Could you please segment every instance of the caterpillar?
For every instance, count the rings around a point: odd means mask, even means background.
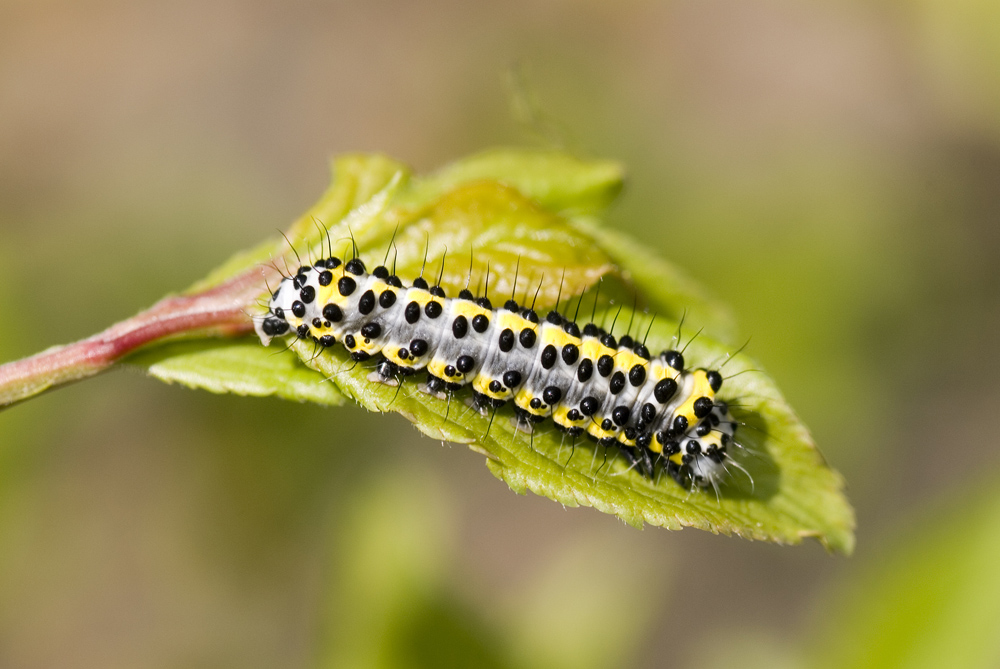
[[[716,485],[726,474],[727,447],[732,443],[737,426],[726,403],[716,398],[724,379],[718,370],[686,368],[682,351],[670,349],[652,357],[646,346],[627,334],[617,338],[592,322],[580,326],[554,309],[541,319],[532,308],[510,300],[496,309],[486,296],[477,297],[467,288],[450,299],[442,288],[418,277],[408,286],[381,264],[369,273],[361,258],[343,261],[332,255],[283,278],[268,301],[266,314],[254,316],[254,328],[265,346],[274,338],[292,334],[326,349],[340,342],[355,361],[378,360],[368,380],[393,386],[418,372],[427,371],[420,390],[441,397],[471,385],[473,406],[483,412],[513,402],[517,425],[528,432],[534,424],[551,418],[556,427],[574,437],[585,435],[605,447],[615,446],[629,463],[649,478],[664,470],[682,487]]]

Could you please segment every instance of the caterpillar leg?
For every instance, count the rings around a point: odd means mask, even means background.
[[[534,427],[533,423],[519,416],[510,417],[510,424],[518,431],[529,435],[534,432]]]
[[[446,387],[446,383],[441,379],[432,375],[428,374],[427,381],[419,385],[417,389],[424,393],[425,393],[442,400],[447,399]]]
[[[472,409],[477,411],[484,417],[492,415],[494,409],[498,409],[506,405],[507,400],[494,399],[484,394],[473,392],[473,396],[466,400],[466,404]]]
[[[535,415],[515,405],[514,408],[515,415],[510,421],[518,431],[528,434],[533,434],[535,424],[544,420],[544,417]]]
[[[388,360],[383,360],[376,366],[376,370],[370,373],[367,378],[371,382],[380,383],[388,386],[395,387],[399,385],[399,366]]]
[[[640,470],[647,479],[652,479],[654,471],[654,463],[652,459],[650,451],[644,448],[640,449],[634,449],[638,452],[636,458],[638,461]]]

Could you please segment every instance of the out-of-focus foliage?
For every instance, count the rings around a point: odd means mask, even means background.
[[[642,595],[645,588],[664,579],[659,573],[644,577],[635,575],[593,583],[592,574],[609,561],[654,557],[627,543],[610,546],[586,538],[555,555],[548,567],[508,595],[502,605],[490,610],[478,609],[458,592],[449,576],[453,566],[453,514],[440,494],[437,479],[422,468],[412,473],[393,468],[388,475],[361,488],[366,504],[355,508],[342,527],[345,549],[335,556],[328,606],[329,629],[325,630],[319,667],[520,667],[524,669],[600,669],[630,655],[631,633],[608,625],[608,619],[636,618],[636,634],[657,604]]]
[[[0,665],[18,667],[321,666],[344,618],[341,567],[361,545],[356,523],[393,481],[404,494],[433,488],[442,506],[399,515],[432,527],[407,539],[445,544],[408,549],[431,562],[428,599],[465,618],[453,637],[457,647],[473,629],[494,663],[532,666],[530,659],[581,657],[579,667],[811,667],[861,635],[880,653],[877,634],[849,622],[883,625],[901,663],[913,653],[989,641],[972,615],[983,613],[972,589],[941,593],[975,557],[945,552],[988,547],[1000,459],[995,445],[1000,297],[998,60],[1000,29],[990,0],[790,3],[765,0],[607,3],[317,3],[282,6],[264,3],[79,3],[8,3],[0,23],[5,55],[0,81],[0,306],[6,316],[0,346],[5,361],[90,334],[202,276],[232,249],[250,247],[309,205],[327,182],[321,167],[332,153],[382,150],[424,170],[483,146],[522,143],[496,75],[517,58],[527,61],[536,96],[581,155],[615,156],[629,167],[629,182],[608,220],[654,256],[668,258],[735,309],[741,329],[732,341],[764,364],[846,480],[859,517],[857,549],[850,560],[831,558],[817,545],[792,549],[689,532],[636,531],[611,517],[513,494],[484,474],[479,455],[427,443],[405,420],[356,410],[186,391],[123,372],[108,375],[0,413]],[[922,635],[898,634],[893,621],[914,622],[913,602],[937,625]],[[931,578],[914,565],[939,549],[944,562]],[[380,627],[356,643],[401,647]],[[385,514],[371,512],[368,533],[399,526]],[[362,582],[376,588],[383,560],[373,560]]]
[[[994,667],[1000,664],[1000,551],[1000,484],[993,474],[965,494],[941,508],[920,510],[903,540],[897,540],[881,565],[870,565],[841,597],[822,642],[812,655],[810,665],[823,668],[854,667],[861,669],[889,667],[923,668],[944,667]]]

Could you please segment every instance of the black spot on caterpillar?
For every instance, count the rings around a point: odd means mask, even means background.
[[[471,385],[474,407],[486,411],[512,402],[519,426],[528,430],[532,424],[548,419],[571,436],[585,435],[606,447],[615,446],[634,468],[651,478],[662,470],[681,485],[715,485],[725,476],[727,456],[737,425],[725,403],[715,398],[724,380],[717,370],[686,369],[682,352],[669,349],[656,356],[626,335],[619,340],[595,324],[580,326],[553,310],[541,320],[534,311],[511,300],[498,310],[484,297],[476,298],[467,290],[452,299],[420,277],[408,287],[381,265],[369,273],[360,258],[344,263],[333,257],[302,267],[282,281],[269,300],[267,314],[253,318],[256,331],[265,345],[275,336],[293,335],[327,348],[340,342],[356,361],[378,358],[369,381],[393,385],[421,371],[427,372],[421,390],[441,397]]]

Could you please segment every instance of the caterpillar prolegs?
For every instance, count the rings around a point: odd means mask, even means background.
[[[723,381],[718,370],[686,369],[682,352],[670,349],[652,357],[646,346],[627,335],[617,338],[592,322],[581,326],[553,310],[541,319],[534,310],[509,299],[500,309],[465,288],[454,298],[419,276],[407,287],[383,265],[369,272],[358,257],[346,262],[333,256],[302,267],[284,279],[270,298],[267,313],[254,318],[255,329],[265,345],[275,336],[294,335],[328,348],[340,342],[356,361],[378,359],[369,380],[393,385],[426,369],[422,390],[440,396],[471,385],[474,407],[496,409],[512,401],[519,424],[525,427],[548,419],[571,436],[586,435],[606,447],[615,445],[632,466],[649,478],[664,470],[681,485],[714,485],[725,476],[726,453],[737,427],[726,404],[716,398]]]

